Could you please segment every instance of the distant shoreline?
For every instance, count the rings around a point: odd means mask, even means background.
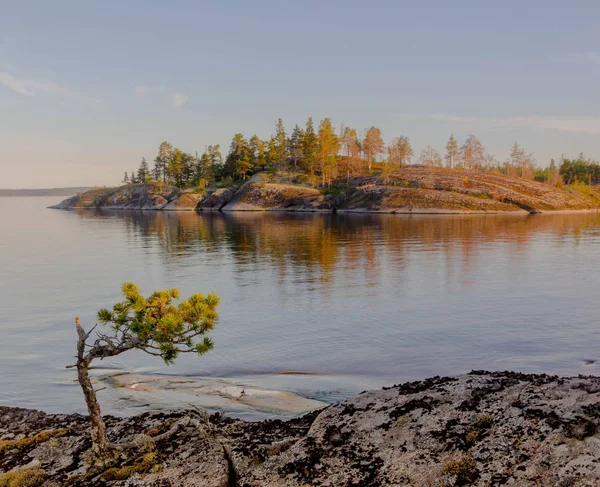
[[[56,196],[72,196],[75,194],[89,191],[93,187],[65,187],[63,188],[52,188],[30,189],[0,189],[0,197],[33,197]]]

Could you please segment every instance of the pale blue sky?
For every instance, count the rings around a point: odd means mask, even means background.
[[[311,116],[317,121],[325,116],[359,129],[378,124],[387,140],[402,134],[410,136],[416,153],[429,143],[441,151],[451,131],[461,140],[473,132],[494,155],[503,160],[515,140],[534,153],[539,163],[547,164],[549,157],[574,156],[583,150],[589,157],[600,158],[600,29],[600,3],[593,1],[349,1],[133,1],[0,1],[0,188],[106,184],[118,184],[124,172],[137,167],[142,156],[152,160],[161,141],[167,140],[187,151],[200,151],[208,144],[220,143],[225,152],[235,131],[267,138],[279,116],[289,128]]]

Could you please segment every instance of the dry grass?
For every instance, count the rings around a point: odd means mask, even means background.
[[[12,470],[0,476],[0,487],[38,487],[43,483],[46,477],[45,472],[38,467],[33,467],[29,468],[25,468]]]
[[[470,455],[466,455],[458,460],[450,461],[443,466],[442,473],[444,475],[449,475],[456,476],[456,481],[458,485],[470,482],[475,479],[477,472],[477,466],[475,460]]]
[[[133,464],[120,467],[116,467],[108,469],[102,474],[102,478],[108,481],[119,480],[126,480],[136,473],[146,473],[153,471],[157,468],[157,462],[158,458],[156,452],[149,452],[135,460]]]
[[[62,437],[69,433],[69,429],[59,429],[57,430],[51,430],[43,431],[33,436],[24,438],[17,440],[6,440],[0,441],[0,454],[13,449],[19,449],[40,444],[52,438]]]

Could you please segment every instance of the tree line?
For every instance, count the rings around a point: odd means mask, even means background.
[[[416,163],[428,167],[484,171],[536,180],[555,185],[564,182],[568,184],[577,181],[600,182],[600,167],[597,162],[586,159],[581,154],[578,159],[570,160],[562,157],[558,165],[553,159],[546,169],[536,165],[534,157],[517,143],[512,146],[509,158],[501,162],[487,150],[477,137],[470,135],[461,143],[451,134],[442,154],[432,146],[425,147],[416,159],[409,137],[401,134],[386,144],[379,128],[372,126],[360,132],[349,126],[334,127],[330,118],[325,118],[315,127],[311,116],[302,127],[296,124],[289,135],[281,118],[276,121],[274,133],[265,141],[255,134],[248,138],[240,133],[234,134],[227,154],[223,156],[219,145],[209,145],[201,155],[187,153],[167,142],[161,143],[152,170],[144,158],[137,170],[125,174],[124,183],[141,183],[156,181],[180,187],[195,186],[202,188],[211,183],[221,181],[227,183],[243,181],[256,172],[267,170],[288,170],[304,174],[312,185],[328,185],[336,179],[380,173],[386,181],[394,169]]]

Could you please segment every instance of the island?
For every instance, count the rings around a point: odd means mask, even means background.
[[[330,212],[407,213],[528,213],[583,210],[597,210],[600,206],[600,192],[593,186],[578,184],[557,186],[500,174],[454,169],[415,166],[395,169],[385,180],[381,175],[359,176],[333,181],[330,185],[314,187],[303,182],[302,174],[285,171],[259,172],[240,184],[219,185],[203,188],[180,188],[160,182],[131,183],[115,188],[99,188],[77,194],[51,207],[57,209],[85,208],[90,209],[188,211],[275,211]]]

